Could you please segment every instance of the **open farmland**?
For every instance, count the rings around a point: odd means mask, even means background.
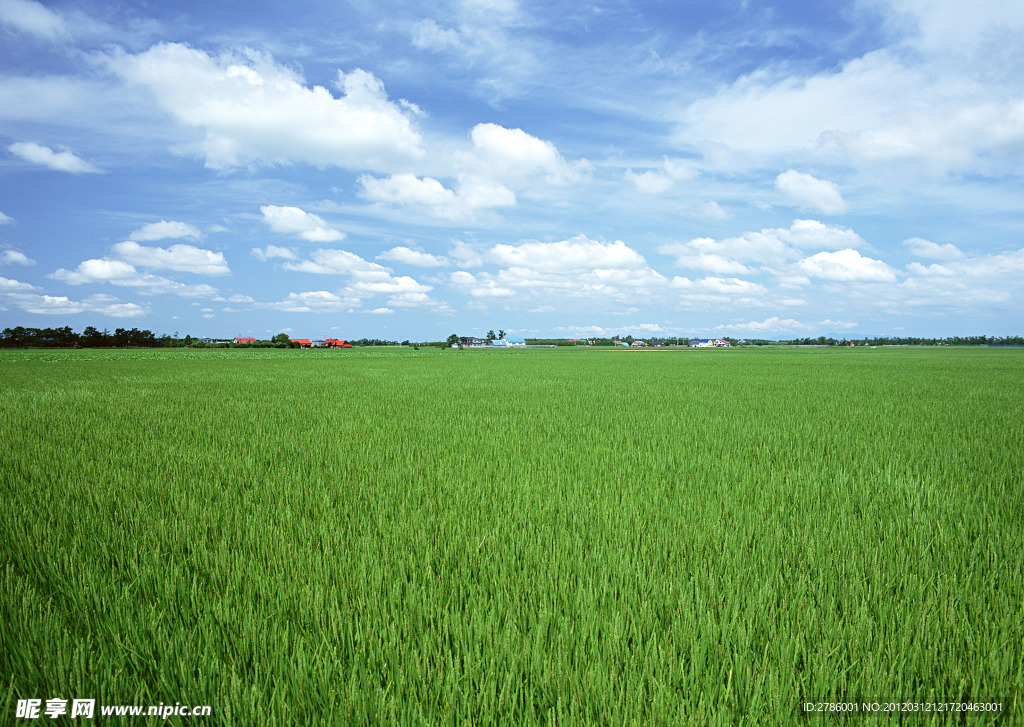
[[[0,351],[0,545],[3,555],[0,667],[5,687],[4,722],[19,698],[92,697],[102,704],[210,704],[214,723],[255,724],[688,724],[780,724],[800,722],[803,702],[1002,703],[1001,724],[1024,722],[1024,351],[995,349],[368,351]],[[944,724],[961,721],[961,713],[917,713],[903,723]],[[998,715],[971,712],[967,723],[990,724]]]

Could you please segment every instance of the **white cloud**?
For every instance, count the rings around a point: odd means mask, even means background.
[[[350,288],[358,294],[367,295],[399,295],[407,293],[425,293],[431,290],[431,286],[421,284],[410,276],[401,276],[395,277],[386,272],[375,271],[371,272],[358,272],[354,273]]]
[[[444,306],[423,292],[408,291],[392,295],[388,300],[389,305],[397,307],[430,307],[436,310],[442,310]]]
[[[391,295],[388,304],[398,306],[429,305],[436,303],[426,295],[433,287],[420,283],[410,276],[393,276],[388,268],[366,260],[348,251],[331,249],[320,249],[312,252],[307,260],[292,261],[282,264],[284,270],[321,274],[345,275],[349,277],[349,282],[343,292],[354,300],[366,296]]]
[[[222,253],[199,248],[185,244],[174,244],[167,248],[142,246],[133,241],[124,241],[113,246],[112,250],[121,259],[133,265],[157,269],[166,269],[205,275],[223,275],[230,274],[230,270]]]
[[[16,31],[53,41],[67,37],[67,31],[62,17],[39,3],[32,0],[0,0],[0,24]]]
[[[820,221],[796,219],[788,230],[779,230],[775,231],[781,239],[803,249],[821,248],[828,249],[857,248],[864,246],[865,242],[859,235],[849,228],[824,224]]]
[[[259,307],[288,312],[315,313],[333,313],[345,311],[350,311],[361,303],[357,298],[343,297],[328,291],[307,291],[298,293],[289,293],[284,300],[273,303],[259,304]]]
[[[0,212],[0,225],[9,224],[13,223],[14,219],[2,212]]]
[[[381,315],[384,314],[390,314],[394,313],[394,310],[386,307],[380,307],[370,310],[361,311],[367,314]]]
[[[4,277],[0,277],[0,292],[24,291],[35,290],[36,286],[26,283]]]
[[[571,239],[552,243],[538,242],[529,242],[516,245],[500,244],[491,248],[489,256],[493,261],[510,266],[556,273],[587,272],[599,269],[617,269],[632,270],[646,268],[646,262],[640,254],[621,241],[606,243],[595,241],[580,235]]]
[[[837,185],[830,181],[818,179],[811,175],[789,170],[778,175],[775,181],[776,188],[786,195],[799,206],[816,210],[825,214],[838,214],[846,211],[847,206]]]
[[[284,270],[321,274],[352,274],[358,272],[376,272],[387,274],[388,269],[378,264],[367,261],[355,254],[344,250],[330,249],[319,249],[311,252],[308,260],[283,263]]]
[[[897,278],[893,269],[881,261],[862,256],[857,250],[845,249],[834,252],[822,252],[804,259],[798,263],[798,267],[809,276],[836,281],[861,282],[896,282]]]
[[[60,269],[48,277],[66,282],[73,285],[98,282],[109,282],[138,279],[139,272],[130,264],[124,261],[107,259],[89,259],[80,263],[75,271]]]
[[[19,251],[9,250],[0,251],[0,265],[12,265],[31,266],[36,264],[36,261],[29,258],[23,253]]]
[[[962,281],[970,281],[971,285],[984,287],[988,281],[993,281],[1000,278],[1014,278],[1024,274],[1024,249],[975,258],[948,259],[942,264],[932,264],[927,266],[914,262],[908,265],[908,270],[915,275],[923,277],[955,277]]]
[[[303,163],[361,169],[391,169],[422,157],[421,138],[413,123],[411,106],[390,101],[380,80],[366,71],[339,72],[336,85],[343,94],[338,98],[322,86],[309,87],[296,72],[275,63],[271,57],[249,49],[214,56],[181,44],[163,43],[137,55],[121,53],[108,57],[109,66],[125,80],[149,88],[159,105],[171,114],[181,125],[201,130],[205,137],[191,148],[205,158],[206,166],[221,169],[242,165]]]
[[[403,246],[397,246],[377,256],[377,259],[382,259],[402,263],[419,267],[440,267],[449,265],[450,261],[446,258],[419,251]]]
[[[710,276],[697,280],[677,276],[670,281],[673,288],[698,296],[706,296],[734,298],[749,298],[753,296],[762,296],[767,292],[764,286],[753,282],[737,278],[727,278],[715,276]]]
[[[451,28],[443,28],[434,19],[425,19],[414,26],[412,36],[413,45],[422,50],[427,50],[438,52],[450,49],[461,49],[465,44],[459,31]]]
[[[499,298],[515,296],[515,291],[507,287],[501,287],[495,280],[488,276],[483,279],[479,279],[475,276],[465,271],[456,271],[449,276],[450,282],[455,286],[464,290],[476,298]]]
[[[470,173],[481,178],[499,179],[514,186],[524,186],[539,175],[549,184],[561,185],[579,181],[583,171],[590,169],[586,160],[571,164],[565,161],[551,142],[542,140],[519,129],[509,129],[493,123],[482,123],[475,126],[471,133],[473,148],[471,153],[463,156],[461,160]]]
[[[691,163],[684,160],[665,157],[657,170],[649,170],[638,173],[629,168],[624,175],[624,179],[632,183],[641,194],[656,195],[666,192],[674,186],[675,182],[692,179],[697,176],[697,171]]]
[[[64,296],[54,296],[29,293],[13,293],[5,296],[5,300],[27,313],[49,315],[69,315],[87,312],[125,318],[138,317],[149,313],[149,308],[135,303],[126,303],[112,296],[97,294],[80,301],[72,300]]]
[[[818,221],[796,219],[789,228],[771,228],[717,241],[711,238],[698,238],[685,243],[672,243],[660,246],[657,251],[662,254],[675,256],[675,266],[720,274],[744,274],[753,272],[751,265],[756,264],[776,266],[800,256],[800,249],[845,249],[861,247],[866,243],[860,236],[848,228],[827,225]]]
[[[100,170],[68,150],[56,151],[34,142],[17,142],[8,146],[8,151],[17,156],[29,162],[43,166],[53,170],[75,174],[86,173],[98,173]]]
[[[491,262],[506,266],[495,273],[481,272],[475,275],[464,271],[453,273],[448,279],[455,286],[477,298],[509,298],[514,296],[535,305],[537,297],[543,297],[547,303],[553,298],[578,298],[618,304],[654,293],[667,287],[667,279],[649,267],[641,255],[621,241],[607,243],[591,240],[582,235],[558,242],[527,242],[516,245],[501,244],[491,247],[484,256]]]
[[[153,295],[172,294],[188,298],[206,298],[216,295],[216,289],[208,285],[188,285],[163,277],[139,272],[134,266],[121,260],[105,258],[85,260],[74,270],[59,269],[46,277],[73,285],[109,283],[113,285],[136,288],[144,295]]]
[[[182,239],[199,240],[202,236],[201,231],[193,225],[181,222],[171,221],[161,221],[146,225],[130,234],[131,239],[137,241],[154,241],[162,239]]]
[[[449,251],[448,256],[454,262],[461,267],[468,267],[473,268],[483,266],[483,260],[480,252],[470,245],[462,241],[456,240],[453,244]]]
[[[380,179],[367,175],[360,176],[358,182],[361,187],[360,195],[368,201],[417,208],[432,217],[457,221],[472,220],[479,211],[503,207],[515,207],[516,199],[514,192],[506,187],[471,179],[464,179],[457,192],[446,187],[437,180],[429,177],[419,178],[407,172]]]
[[[683,208],[684,214],[700,219],[714,221],[723,221],[732,218],[732,214],[723,208],[715,201],[707,201],[698,204]]]
[[[928,42],[900,44],[872,51],[846,62],[840,69],[799,76],[787,64],[764,65],[716,92],[691,104],[684,114],[676,136],[682,147],[725,150],[723,155],[706,154],[705,163],[723,168],[753,167],[799,157],[855,165],[880,174],[879,166],[931,175],[957,171],[997,175],[1018,169],[1024,137],[1024,108],[1004,59],[1021,57],[1020,22],[1006,23],[1012,3],[993,0],[961,29],[942,24],[959,41],[935,43],[940,35],[925,30]],[[916,7],[902,14],[886,2],[872,2],[884,15],[911,15],[911,23],[929,28],[933,11],[957,4],[946,0],[910,0]],[[975,6],[962,6],[961,10],[948,15],[963,17],[975,11]],[[899,19],[895,36],[906,32],[905,19]],[[981,35],[967,28],[978,29],[979,23],[987,29]],[[993,54],[997,46],[1004,58]]]
[[[781,318],[777,316],[773,316],[761,321],[752,321],[744,323],[733,323],[716,326],[713,330],[728,332],[759,333],[782,332],[818,332],[839,329],[847,329],[856,327],[857,323],[840,321],[834,321],[829,319],[809,324],[790,318]]]
[[[952,244],[945,244],[941,245],[922,238],[914,237],[904,241],[903,245],[908,248],[911,253],[919,257],[946,261],[959,260],[965,258],[965,255],[959,248]]]
[[[632,169],[628,169],[623,176],[625,180],[632,183],[641,194],[655,195],[663,193],[672,188],[673,184],[672,179],[665,175],[654,171],[647,171],[640,173],[635,173]]]
[[[253,248],[250,253],[258,259],[262,261],[278,258],[288,260],[297,260],[298,256],[293,249],[269,245],[264,248]]]
[[[346,235],[329,225],[321,218],[314,214],[306,212],[298,207],[266,205],[260,208],[265,223],[273,231],[284,234],[292,234],[311,242],[330,242],[342,240]]]

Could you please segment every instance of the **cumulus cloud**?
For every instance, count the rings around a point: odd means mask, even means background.
[[[727,278],[716,276],[708,276],[702,279],[694,280],[684,277],[677,276],[670,281],[673,288],[682,291],[699,299],[731,299],[741,302],[750,302],[767,293],[766,288],[760,284],[737,278]]]
[[[35,290],[36,286],[26,283],[4,277],[0,277],[0,292],[24,291]]]
[[[46,167],[50,169],[74,174],[89,173],[98,173],[100,170],[68,150],[57,151],[34,142],[17,142],[8,146],[8,151],[17,156],[29,162]]]
[[[109,282],[138,279],[139,272],[130,264],[124,261],[107,259],[90,259],[84,261],[73,271],[59,269],[48,277],[74,285],[97,282]]]
[[[903,244],[913,254],[919,257],[938,260],[948,261],[959,260],[965,258],[965,254],[956,246],[952,244],[938,244],[922,238],[914,237],[904,241]]]
[[[377,256],[377,259],[382,259],[402,263],[419,267],[441,267],[449,265],[450,261],[446,258],[419,251],[403,246],[397,246]]]
[[[295,235],[310,242],[330,242],[342,240],[345,234],[327,224],[323,219],[314,214],[306,212],[298,207],[266,205],[260,208],[265,224],[272,230],[279,233]]]
[[[166,248],[142,246],[133,241],[125,241],[111,247],[115,257],[89,259],[82,262],[73,270],[61,268],[47,277],[70,285],[105,284],[134,288],[144,295],[159,295],[170,294],[188,298],[208,298],[217,295],[217,289],[205,284],[188,285],[165,277],[139,271],[136,266],[153,269],[164,269],[206,275],[223,275],[231,273],[222,254],[184,244],[177,244]]]
[[[625,180],[632,183],[639,192],[643,194],[654,195],[660,194],[665,192],[672,188],[674,182],[668,176],[654,171],[647,171],[639,173],[635,173],[632,169],[628,169],[623,176]]]
[[[14,219],[6,214],[0,211],[0,225],[9,224],[13,223]]]
[[[46,315],[70,315],[87,312],[122,318],[138,317],[149,313],[149,307],[134,303],[124,302],[112,296],[98,294],[90,296],[80,301],[73,300],[64,296],[54,296],[36,293],[19,291],[5,292],[0,289],[0,297],[7,303],[27,313]]]
[[[456,271],[449,276],[449,280],[455,287],[460,288],[478,298],[496,298],[511,297],[515,295],[515,291],[510,288],[501,286],[492,278],[488,276],[481,279],[466,271]]]
[[[175,244],[167,248],[142,246],[133,241],[124,241],[113,246],[112,250],[121,259],[133,265],[157,269],[165,269],[211,276],[231,274],[223,254],[185,244]]]
[[[31,266],[36,264],[36,261],[31,259],[21,252],[12,250],[5,250],[0,253],[0,265],[12,265]]]
[[[456,240],[453,244],[448,253],[449,259],[459,266],[473,268],[479,267],[483,265],[483,261],[481,253],[474,247],[462,241]]]
[[[804,259],[798,263],[798,267],[809,276],[834,281],[857,282],[896,282],[897,278],[895,271],[882,261],[863,256],[857,251],[850,248],[833,252],[822,252]]]
[[[570,239],[556,242],[530,242],[494,245],[482,255],[490,262],[506,266],[494,273],[484,272],[474,274],[461,270],[449,276],[449,281],[455,286],[477,298],[509,298],[513,296],[525,300],[560,298],[585,298],[599,301],[621,303],[666,288],[667,280],[649,266],[641,255],[621,241],[606,243],[589,239],[581,235]]]
[[[493,261],[515,267],[559,273],[586,272],[603,269],[613,269],[632,270],[646,267],[646,261],[640,254],[621,241],[605,243],[589,239],[581,235],[571,239],[552,243],[538,242],[528,242],[517,245],[499,244],[491,248],[490,257]]]
[[[1013,67],[1013,59],[1021,53],[1021,24],[1016,4],[997,0],[966,6],[951,2],[900,1],[891,3],[870,3],[891,25],[893,46],[874,50],[844,63],[840,68],[800,76],[784,66],[763,66],[689,106],[683,115],[677,137],[683,144],[698,139],[705,148],[724,149],[727,154],[705,156],[706,164],[754,167],[796,157],[836,160],[862,168],[906,169],[920,173],[974,172],[997,175],[1019,167],[1021,145],[1024,139],[1020,97],[1002,66]],[[936,16],[962,19],[964,23],[934,21]],[[1004,58],[994,55],[993,46],[999,46]],[[906,31],[917,28],[916,40]]]
[[[296,72],[278,64],[269,56],[250,49],[213,55],[181,44],[165,42],[139,54],[117,53],[106,59],[111,69],[127,81],[149,89],[158,104],[184,126],[200,130],[205,137],[191,147],[212,168],[222,169],[241,165],[303,163],[361,169],[389,169],[422,157],[421,137],[414,124],[413,106],[390,101],[380,80],[362,69],[338,73],[336,87],[342,93],[338,97],[322,86],[308,86]]]
[[[433,289],[409,276],[394,276],[389,268],[366,260],[351,252],[333,249],[314,250],[307,259],[284,262],[282,268],[289,271],[322,274],[342,275],[348,277],[348,283],[342,292],[353,298],[372,296],[390,296],[388,303],[396,306],[433,305],[437,303],[426,294]]]
[[[344,250],[332,249],[319,249],[311,252],[308,259],[289,262],[283,264],[284,270],[321,274],[342,274],[346,275],[358,272],[378,272],[387,273],[388,269],[378,264],[370,262],[353,253]]]
[[[589,165],[585,160],[571,164],[562,158],[554,144],[531,135],[520,129],[509,129],[493,123],[482,123],[475,126],[471,132],[472,152],[461,157],[461,162],[470,173],[481,178],[498,179],[517,187],[526,185],[530,180],[540,177],[550,184],[561,185],[579,181],[583,172],[589,169]]]
[[[689,180],[697,176],[697,171],[692,164],[683,160],[673,159],[666,157],[658,168],[637,173],[630,169],[625,172],[624,177],[626,181],[631,182],[640,193],[651,195],[661,194],[672,188],[677,181]]]
[[[656,248],[659,253],[675,257],[675,266],[718,274],[745,274],[754,272],[752,265],[776,266],[799,257],[804,249],[850,249],[864,246],[864,240],[855,232],[847,228],[823,224],[819,221],[796,219],[789,228],[770,228],[719,241],[711,238],[699,238],[683,243],[670,243]]]
[[[795,319],[773,316],[761,321],[751,321],[743,323],[724,324],[714,327],[715,331],[733,331],[747,333],[794,332],[815,332],[839,329],[848,329],[856,327],[858,323],[852,322],[836,321],[827,319],[813,323],[804,323]]]
[[[629,324],[613,328],[594,325],[586,326],[561,326],[553,328],[556,332],[574,335],[579,335],[608,337],[618,335],[636,333],[642,335],[654,333],[665,333],[670,332],[659,324],[643,323],[639,324]]]
[[[355,306],[360,304],[359,298],[344,297],[328,291],[307,291],[296,293],[289,293],[283,300],[276,302],[259,304],[258,307],[294,313],[333,313],[345,311],[353,312]]]
[[[289,248],[268,245],[264,248],[253,248],[250,253],[258,259],[262,261],[273,259],[297,260],[298,257],[295,251]]]
[[[825,214],[838,214],[846,211],[847,206],[837,185],[830,181],[818,179],[811,175],[789,170],[778,175],[775,181],[775,187],[799,206],[816,210]]]
[[[161,220],[162,221],[146,225],[130,234],[131,239],[137,241],[154,241],[164,239],[182,239],[199,240],[202,236],[201,231],[193,225],[181,222]]]
[[[454,220],[469,220],[474,218],[478,212],[495,208],[516,206],[516,198],[513,191],[502,185],[488,183],[472,179],[464,179],[457,191],[447,188],[438,180],[428,177],[421,178],[409,173],[402,173],[379,179],[365,174],[357,180],[361,188],[360,195],[370,202],[398,205],[418,209],[435,218]]]
[[[68,36],[63,17],[33,0],[0,0],[0,23],[6,27],[17,32],[35,36],[52,41],[59,40]]]

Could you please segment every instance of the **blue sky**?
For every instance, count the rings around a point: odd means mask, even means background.
[[[1019,335],[1024,325],[1024,5],[1014,0],[863,0],[829,3],[464,0],[460,2],[119,3],[0,0],[0,326],[135,327],[216,337],[247,335],[434,340],[500,329],[524,336],[730,336]]]

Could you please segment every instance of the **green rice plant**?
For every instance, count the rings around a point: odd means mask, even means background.
[[[0,587],[4,716],[13,715],[19,698],[92,697],[102,704],[210,704],[215,724],[802,724],[807,703],[1001,703],[1001,712],[883,714],[881,719],[909,724],[1022,723],[1023,635],[1024,358],[1018,351],[934,349],[659,351],[287,351],[285,350],[0,352],[0,546],[5,557]]]

